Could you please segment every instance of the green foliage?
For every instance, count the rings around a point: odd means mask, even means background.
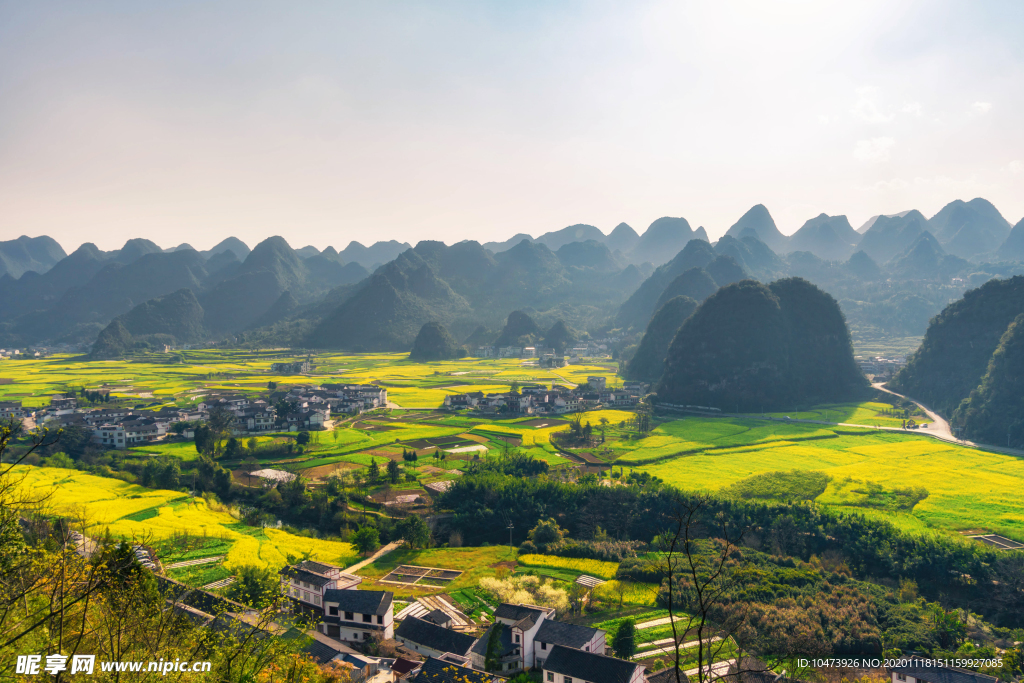
[[[380,547],[380,537],[379,532],[376,528],[368,526],[362,526],[352,536],[350,541],[362,555],[368,555]]]
[[[953,423],[963,425],[967,438],[984,442],[1020,448],[1024,445],[1024,312],[1007,328],[989,362],[987,370],[978,387],[961,403],[953,417]]]
[[[261,609],[270,605],[276,600],[280,593],[280,580],[276,572],[270,569],[251,565],[236,567],[236,581],[229,586],[227,592],[228,596],[250,606]]]
[[[528,532],[528,537],[540,553],[544,553],[549,545],[560,543],[564,538],[566,533],[564,529],[560,528],[555,520],[550,518],[546,520],[541,520]]]
[[[540,329],[531,317],[523,311],[516,310],[510,313],[501,334],[494,343],[495,346],[522,346],[534,343],[540,334]]]
[[[612,639],[612,648],[618,658],[626,660],[631,660],[636,651],[636,628],[633,619],[625,619],[619,625]]]
[[[831,477],[822,472],[803,470],[794,470],[787,472],[771,472],[754,475],[733,484],[721,490],[723,495],[746,499],[777,500],[781,501],[814,500],[826,490]]]
[[[409,547],[414,549],[425,548],[430,545],[431,538],[430,529],[420,516],[413,514],[400,521],[396,526],[396,534],[405,540]]]
[[[627,365],[625,374],[627,378],[637,380],[657,381],[663,373],[665,359],[671,342],[682,325],[696,309],[698,302],[688,297],[679,296],[669,300],[654,314],[634,355]]]
[[[458,343],[440,322],[427,322],[421,328],[413,344],[412,350],[409,355],[410,360],[425,362],[457,358],[459,354],[460,347]]]
[[[500,671],[501,664],[500,660],[502,652],[501,649],[501,635],[504,625],[500,622],[495,621],[492,626],[489,633],[486,647],[484,667],[486,671],[495,672]]]
[[[994,354],[1010,325],[1024,310],[1024,275],[1002,280],[996,279],[964,294],[963,298],[948,305],[930,324],[920,347],[893,381],[893,387],[948,416],[980,385]]]
[[[296,443],[299,445],[305,445],[311,442],[311,436],[309,432],[304,430],[299,432],[296,437]]]
[[[838,305],[832,297],[799,277],[776,281],[769,287],[749,279],[723,288],[707,299],[683,325],[669,349],[663,377],[657,389],[659,402],[717,407],[726,411],[752,411],[784,409],[797,405],[850,399],[866,388],[866,381],[854,361],[849,333]]]

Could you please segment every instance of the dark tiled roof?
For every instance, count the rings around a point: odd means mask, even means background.
[[[327,574],[336,569],[340,569],[340,568],[324,564],[309,560],[304,560],[296,566],[302,569],[313,572],[323,574]]]
[[[543,669],[576,679],[581,679],[593,683],[628,683],[638,665],[624,660],[556,645],[543,665]]]
[[[287,567],[279,571],[281,575],[311,584],[318,587],[323,586],[332,581],[332,579],[295,567]]]
[[[395,632],[395,637],[407,640],[442,653],[447,652],[464,656],[470,651],[476,641],[473,636],[444,628],[415,617],[407,617]]]
[[[911,661],[910,666],[896,667],[889,670],[898,673],[907,674],[917,679],[931,683],[995,683],[998,679],[992,676],[961,669],[933,666],[927,666],[922,663]]]
[[[420,666],[420,662],[399,657],[395,661],[391,666],[391,670],[400,676],[410,672]]]
[[[488,673],[441,661],[432,657],[427,659],[417,676],[413,679],[414,683],[487,683],[497,680],[502,680]]]
[[[500,648],[500,657],[505,657],[513,654],[518,647],[512,643],[512,636],[511,629],[503,625],[499,636]],[[473,647],[472,652],[486,657],[488,643],[491,633],[495,627],[493,623],[479,639]]]
[[[676,673],[673,665],[655,673],[646,675],[647,683],[677,683]],[[684,671],[679,671],[679,680],[685,683],[689,683],[688,677]],[[749,681],[748,683],[762,683],[762,682]],[[763,683],[771,683],[767,681]]]
[[[442,625],[451,622],[451,617],[445,612],[439,609],[435,609],[423,616],[422,619],[438,625]]]
[[[502,603],[494,612],[495,619],[508,619],[517,622],[527,617],[532,617],[537,618],[544,613],[540,608],[530,607],[507,603]]]
[[[541,625],[535,637],[536,641],[552,644],[561,645],[577,649],[581,649],[586,644],[590,642],[599,629],[549,620],[545,620]]]
[[[393,593],[388,591],[373,591],[328,589],[324,595],[324,603],[337,603],[340,611],[345,611],[362,614],[385,615],[392,604],[393,598]]]

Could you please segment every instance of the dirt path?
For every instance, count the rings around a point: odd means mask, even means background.
[[[343,570],[344,573],[352,574],[361,569],[394,550],[403,544],[405,540],[399,540],[391,543],[381,548],[368,558]]]

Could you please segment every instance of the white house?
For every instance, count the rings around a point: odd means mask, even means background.
[[[319,630],[326,635],[344,641],[363,642],[376,635],[388,640],[395,637],[393,604],[393,593],[385,591],[344,590],[330,589],[323,593],[323,615]]]
[[[339,567],[316,562],[309,560],[305,560],[298,564],[286,567],[280,570],[282,592],[296,602],[317,610],[322,610],[325,593],[330,590],[346,590],[353,589],[362,581],[361,577],[343,573]]]

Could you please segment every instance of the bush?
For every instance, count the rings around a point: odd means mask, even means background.
[[[635,558],[639,552],[644,552],[647,548],[647,544],[641,541],[593,540],[579,540],[568,539],[549,545],[542,553],[563,557],[601,560],[619,562],[629,558]],[[536,551],[523,551],[521,546],[521,552],[538,552]]]

